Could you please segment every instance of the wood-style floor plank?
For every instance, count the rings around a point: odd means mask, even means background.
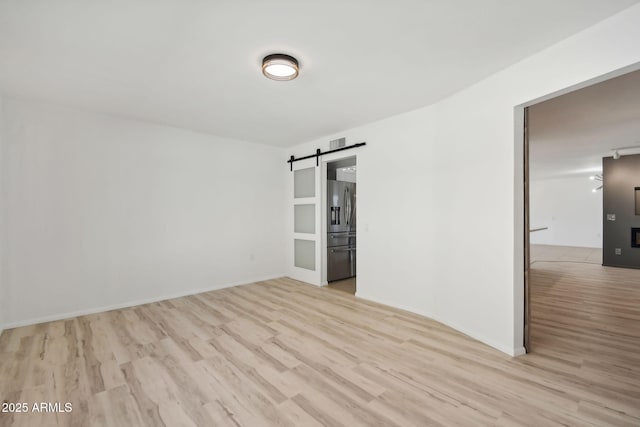
[[[513,359],[433,320],[357,298],[345,292],[317,288],[285,278],[231,288],[183,298],[5,331],[0,338],[0,395],[3,401],[35,403],[42,401],[74,404],[72,413],[0,413],[0,426],[362,426],[443,426],[640,425],[640,271],[604,268],[594,262],[598,253],[569,248],[558,249],[538,248],[532,269],[532,354]]]

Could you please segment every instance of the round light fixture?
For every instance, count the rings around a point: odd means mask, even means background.
[[[299,68],[298,61],[294,58],[285,54],[272,54],[263,58],[262,69],[263,74],[268,78],[273,80],[282,81],[293,80],[299,75]]]

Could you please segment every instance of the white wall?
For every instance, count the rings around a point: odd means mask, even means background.
[[[7,325],[12,326],[145,301],[155,300],[282,275],[284,263],[283,240],[283,175],[282,150],[143,122],[10,98],[6,98],[4,106],[6,155],[4,162],[7,190],[4,207],[7,223]]]
[[[602,218],[603,212],[602,199],[602,191],[591,192],[601,183],[589,180],[587,176],[548,179],[530,180],[530,218],[531,228],[548,227],[548,230],[539,231],[531,234],[531,244],[538,244],[600,248],[602,247]]]
[[[515,107],[636,63],[640,60],[640,6],[635,6],[432,106],[299,145],[285,154],[300,156],[315,152],[316,148],[328,149],[328,140],[346,135],[349,144],[366,141],[368,145],[358,150],[358,296],[404,308],[437,319],[509,354],[520,354],[523,350],[523,208],[521,128],[516,125]]]

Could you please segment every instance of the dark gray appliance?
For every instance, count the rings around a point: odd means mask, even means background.
[[[327,278],[328,282],[356,276],[356,184],[342,181],[327,180],[327,228],[328,232],[327,239]]]

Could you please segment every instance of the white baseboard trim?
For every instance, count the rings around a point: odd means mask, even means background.
[[[41,323],[68,319],[76,317],[104,312],[147,304],[162,301],[188,296],[231,287],[259,282],[284,277],[284,273],[280,275],[264,277],[223,284],[192,290],[170,294],[152,297],[105,306],[88,308],[70,312],[49,315],[41,317],[10,322],[1,326],[4,330],[19,327],[33,325]]]
[[[526,350],[524,346],[522,346],[514,348],[512,356],[516,357],[521,356],[526,354]]]
[[[498,350],[506,354],[514,357],[519,356],[525,353],[524,347],[520,347],[512,348],[483,337],[482,335],[468,329],[444,320],[430,313],[404,305],[385,301],[379,298],[367,295],[363,295],[362,292],[356,292],[356,297],[360,298],[380,304],[407,311],[416,314],[429,318],[459,331],[472,338]]]

